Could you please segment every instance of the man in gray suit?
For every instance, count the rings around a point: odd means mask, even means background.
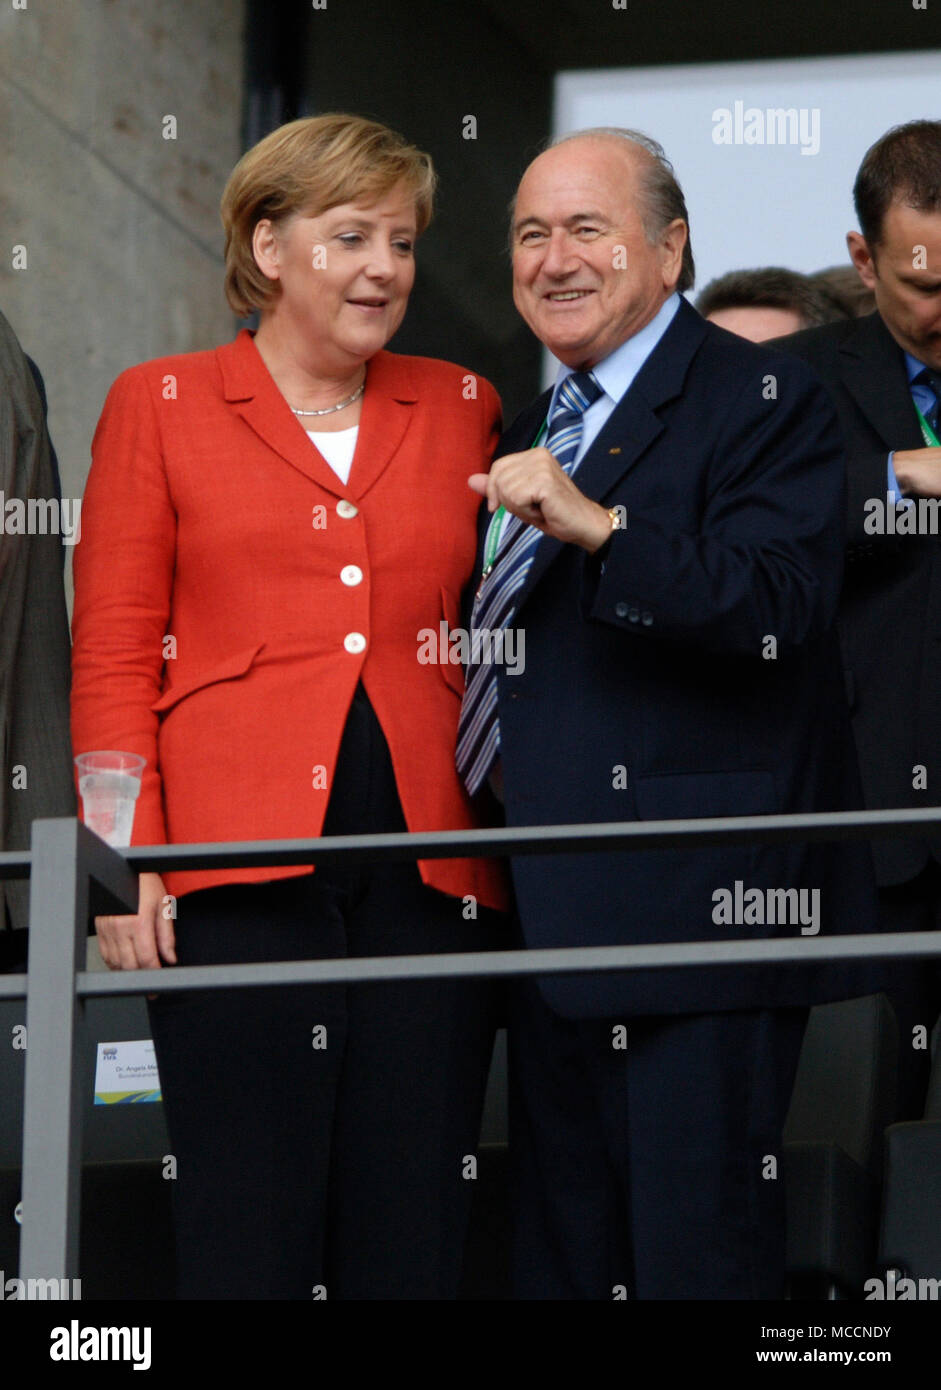
[[[0,850],[28,848],[31,822],[37,817],[75,815],[68,716],[69,692],[69,635],[63,580],[62,528],[48,523],[63,514],[58,501],[58,485],[36,370],[25,356],[7,320],[0,313],[0,754]],[[25,963],[28,890],[26,881],[0,882],[0,971],[18,969]],[[55,502],[49,509],[27,506],[45,498]]]

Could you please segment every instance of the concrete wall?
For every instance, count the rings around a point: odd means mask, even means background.
[[[222,294],[222,235],[217,206],[225,179],[239,155],[243,65],[244,0],[4,0],[0,8],[0,307],[46,378],[50,431],[59,457],[65,496],[80,496],[87,476],[91,438],[108,388],[121,369],[152,356],[209,347],[231,337],[236,324]],[[13,269],[15,246],[26,246],[27,268]],[[166,116],[176,119],[176,139],[164,139]]]

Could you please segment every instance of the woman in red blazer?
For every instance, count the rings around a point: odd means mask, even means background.
[[[430,218],[434,177],[429,158],[377,123],[335,115],[295,121],[268,136],[238,163],[223,194],[227,299],[240,316],[259,310],[259,328],[218,349],[144,363],[121,374],[109,393],[95,437],[75,569],[72,739],[76,753],[118,747],[147,758],[132,842],[197,842],[474,827],[476,816],[453,766],[463,672],[427,639],[458,622],[460,593],[474,566],[476,501],[466,478],[488,464],[499,433],[499,401],[490,383],[449,363],[383,351],[403,318],[414,277],[414,243]],[[465,1159],[475,1148],[493,1030],[491,986],[465,981],[182,993],[152,1001],[151,1018],[178,1176],[173,1188],[181,1297],[453,1297],[457,1292],[469,1196]],[[142,875],[138,916],[97,919],[102,956],[111,968],[500,947],[506,894],[498,864],[459,859],[342,871],[296,867]]]

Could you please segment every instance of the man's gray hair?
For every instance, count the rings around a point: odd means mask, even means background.
[[[572,132],[553,138],[546,147],[551,148],[575,139],[592,138],[618,140],[640,147],[650,158],[644,161],[640,187],[643,203],[642,220],[647,241],[654,246],[668,225],[677,218],[682,219],[687,225],[687,238],[684,248],[680,276],[675,289],[681,292],[691,289],[695,281],[695,268],[689,232],[689,218],[684,196],[671,164],[659,142],[641,132],[621,127],[597,127]]]

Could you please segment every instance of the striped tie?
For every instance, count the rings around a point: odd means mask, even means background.
[[[500,746],[496,671],[488,656],[503,651],[504,632],[515,612],[515,598],[524,584],[543,532],[509,513],[490,523],[503,527],[499,549],[491,567],[485,575],[475,601],[471,623],[471,649],[467,683],[460,717],[456,758],[457,768],[472,796],[480,787],[495,763]],[[590,373],[579,373],[568,376],[561,386],[549,424],[545,447],[571,476],[582,435],[584,411],[603,393],[600,385]]]

